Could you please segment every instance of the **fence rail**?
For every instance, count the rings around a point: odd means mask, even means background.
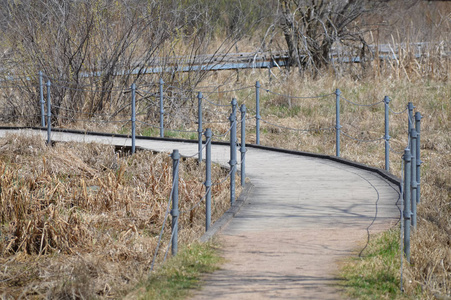
[[[130,70],[117,70],[112,76],[119,76],[145,74],[154,74],[178,72],[205,71],[231,70],[265,68],[269,69],[288,65],[289,55],[288,51],[280,50],[282,51],[260,52],[262,51],[252,52],[225,53],[205,54],[194,56],[174,56],[162,58],[157,58],[144,66],[142,61],[134,61],[132,65],[139,66]],[[447,56],[451,55],[450,51],[439,44],[423,42],[417,42],[415,43],[410,43],[369,45],[370,59],[376,59],[390,61],[398,61],[400,58],[400,50],[410,51],[416,59],[427,56],[427,49],[431,47],[438,47],[443,48],[442,55]],[[334,63],[361,63],[365,58],[340,48],[333,47],[329,55],[329,60]],[[4,79],[0,79],[0,82],[9,81],[32,80],[34,75],[8,75]],[[85,70],[79,74],[81,78],[102,77],[103,72],[95,70]],[[48,78],[52,80],[60,80],[56,78]]]

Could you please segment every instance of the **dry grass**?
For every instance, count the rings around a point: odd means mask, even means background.
[[[119,297],[143,278],[148,272],[164,217],[172,183],[172,162],[167,154],[156,154],[146,151],[139,152],[132,156],[119,157],[114,147],[95,144],[58,144],[48,148],[40,138],[10,135],[0,141],[1,156],[0,165],[1,218],[0,245],[1,261],[0,280],[0,296],[7,298],[68,298]],[[203,195],[203,175],[205,171],[198,167],[196,160],[182,160],[180,171],[180,210],[189,210]],[[184,244],[194,240],[204,231],[205,209],[201,204],[196,210],[181,215],[179,241]],[[213,188],[213,220],[217,219],[228,207],[226,182]],[[213,166],[213,181],[222,178],[228,173],[217,166]],[[166,226],[166,232],[162,247],[165,251],[171,226]]]

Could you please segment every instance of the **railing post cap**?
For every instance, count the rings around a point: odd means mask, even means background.
[[[255,87],[256,86],[258,88],[262,87],[261,86],[259,81],[256,81]]]
[[[415,115],[415,119],[418,121],[420,121],[423,117],[420,112],[416,112]]]
[[[384,102],[387,104],[392,100],[387,96],[384,97]]]
[[[245,104],[242,104],[240,108],[240,110],[243,114],[244,113],[246,112],[246,108]]]
[[[408,102],[408,108],[409,110],[413,110],[415,107],[413,104],[413,102]]]
[[[405,161],[410,162],[411,160],[411,155],[409,147],[408,149],[407,147],[404,151],[404,155],[403,157]]]
[[[46,84],[49,88],[51,86],[51,82],[49,79]]]
[[[174,161],[175,160],[181,159],[180,158],[179,150],[178,149],[174,149],[172,155],[171,153],[171,157]]]
[[[204,136],[205,134],[206,138],[208,138],[212,137],[212,132],[210,128],[207,128],[205,131]]]
[[[201,99],[203,97],[202,92],[198,92],[198,98]]]
[[[132,83],[131,88],[134,89],[136,88],[136,84],[134,83]]]
[[[237,102],[236,98],[232,98],[232,100],[231,104],[234,106],[238,105],[237,104]]]
[[[160,78],[159,81],[160,84],[164,84],[164,82],[162,78]]]
[[[341,91],[337,88],[335,92],[335,93],[337,96],[341,94]]]

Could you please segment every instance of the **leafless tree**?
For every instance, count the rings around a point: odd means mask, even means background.
[[[70,108],[64,113],[69,114],[73,111],[82,111],[91,116],[106,109],[115,110],[115,114],[126,111],[123,107],[128,107],[129,95],[124,93],[133,82],[143,85],[149,85],[161,76],[168,85],[178,81],[193,87],[206,77],[207,71],[203,70],[181,74],[165,71],[200,62],[202,55],[208,52],[217,54],[230,51],[243,32],[242,25],[246,20],[243,12],[234,19],[234,26],[222,37],[223,43],[212,49],[210,42],[217,31],[218,16],[210,12],[215,6],[202,0],[195,0],[183,2],[175,0],[167,1],[122,0],[116,1],[99,0],[95,1],[55,0],[25,0],[21,1],[1,0],[2,8],[0,12],[0,48],[5,60],[0,75],[11,74],[21,77],[21,85],[26,87],[21,90],[28,99],[25,106],[36,109],[34,115],[37,115],[39,92],[37,88],[37,75],[40,70],[52,81],[52,99],[54,114],[58,115],[60,107]],[[146,69],[153,66],[159,66],[163,70],[160,74],[143,76]],[[204,63],[221,63],[209,55]],[[12,101],[14,111],[23,106],[16,101]]]
[[[365,28],[362,28],[362,22],[358,21],[366,15],[370,15],[382,7],[384,3],[380,1],[368,0],[282,0],[278,25],[279,24],[281,28],[288,48],[290,64],[298,66],[301,72],[310,68],[315,73],[321,68],[330,64],[330,56],[333,44],[360,44],[364,56],[366,44],[364,37]]]

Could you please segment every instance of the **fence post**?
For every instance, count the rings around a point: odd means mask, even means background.
[[[420,168],[422,163],[420,153],[421,149],[420,138],[421,126],[421,122],[422,116],[420,112],[416,112],[415,115],[415,121],[416,121],[415,125],[415,129],[417,133],[416,149],[416,171],[417,187],[416,191],[417,193],[416,202],[420,204],[420,187],[421,179]]]
[[[411,131],[411,202],[412,216],[411,225],[416,228],[417,222],[417,210],[416,191],[417,187],[416,172],[416,165],[417,133],[415,129],[415,128],[412,128]]]
[[[256,86],[255,84],[256,90],[256,144],[259,145],[260,145],[260,118],[261,120],[260,111],[260,89],[261,85],[260,85],[259,81],[256,81]]]
[[[241,114],[241,145],[240,149],[241,155],[241,186],[245,186],[245,179],[246,175],[245,170],[245,156],[246,152],[245,137],[245,123],[246,111],[246,107],[243,103],[240,108]]]
[[[198,163],[200,164],[202,161],[202,140],[203,130],[202,125],[203,127],[202,120],[202,97],[203,97],[201,92],[199,92],[198,95],[198,153]]]
[[[51,84],[50,80],[48,80],[46,85],[47,87],[47,145],[51,145],[51,104],[51,95],[50,90]]]
[[[211,177],[211,144],[212,132],[210,128],[207,128],[205,132],[206,142],[206,180],[204,184],[206,188],[206,231],[208,231],[210,227],[211,221],[211,188],[212,184]]]
[[[180,155],[178,150],[174,149],[171,157],[173,160],[173,180],[172,203],[172,208],[171,212],[172,220],[172,255],[175,256],[178,250],[178,218],[179,214],[178,205],[178,193],[179,171],[179,165]]]
[[[136,86],[134,82],[131,86],[132,96],[131,111],[132,135],[132,152],[134,155],[135,151],[135,145],[136,139],[135,141],[136,135]]]
[[[408,131],[410,134],[412,127],[413,129],[413,109],[416,107],[414,107],[412,102],[408,102],[408,116],[409,120],[408,125]]]
[[[384,97],[385,109],[385,137],[384,135],[385,143],[385,170],[388,171],[389,171],[390,166],[389,157],[389,147],[390,149],[389,142],[390,138],[389,133],[389,106],[390,98],[387,96]]]
[[[237,102],[236,98],[232,98],[231,104],[232,106],[232,115],[233,113],[236,117],[237,109]]]
[[[414,107],[412,102],[408,102],[408,107],[407,105],[408,111],[408,131],[409,139],[411,136],[411,130],[413,127],[413,111]],[[409,148],[412,149],[411,147],[411,143],[409,143]]]
[[[230,159],[229,164],[231,169],[230,180],[230,197],[231,205],[233,205],[235,201],[235,182],[236,166],[237,162],[236,153],[236,115],[232,113],[229,118],[230,122],[231,122],[230,141]],[[236,98],[231,101],[235,100],[236,103]]]
[[[45,127],[45,108],[44,93],[43,88],[44,90],[43,83],[43,75],[42,71],[39,71],[39,79],[40,95],[40,99],[41,117],[41,126],[44,127]]]
[[[160,78],[159,83],[159,92],[160,104],[159,102],[160,108],[160,137],[164,137],[164,123],[163,125],[164,119],[164,115],[163,96],[163,88],[164,82],[162,78]]]
[[[336,93],[335,91],[336,97],[336,156],[339,157],[340,157],[340,133],[341,129],[340,120],[340,97],[341,93],[339,89],[336,89]]]
[[[404,152],[404,210],[403,214],[404,220],[404,252],[406,256],[408,262],[410,263],[410,236],[411,214],[411,198],[410,200],[411,192],[410,186],[411,176],[411,155],[408,147]]]
[[[269,83],[271,83],[271,73],[272,61],[272,59],[268,65],[268,75]]]

